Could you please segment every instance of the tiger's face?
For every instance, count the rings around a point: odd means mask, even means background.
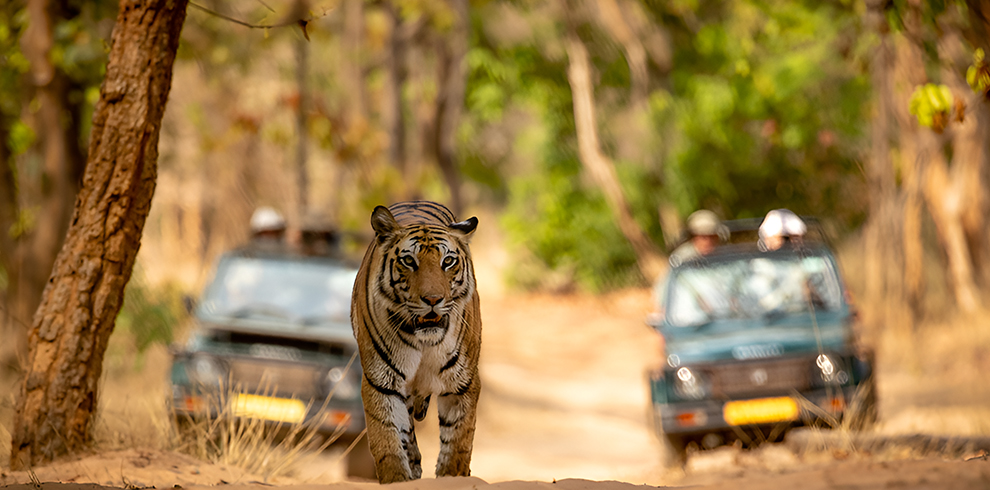
[[[388,319],[397,329],[429,344],[437,343],[443,338],[449,327],[451,319],[460,317],[474,292],[475,284],[468,241],[477,224],[476,218],[449,225],[421,224],[400,226],[385,207],[379,207],[373,212],[372,223],[383,251],[376,291],[388,300]]]

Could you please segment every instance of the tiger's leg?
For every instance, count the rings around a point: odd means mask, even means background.
[[[470,464],[476,420],[476,411],[478,399],[480,392],[480,381],[476,371],[468,386],[456,393],[445,393],[439,397],[438,402],[441,448],[438,456],[436,476],[470,476]]]
[[[372,455],[375,459],[376,473],[380,483],[406,481],[414,478],[410,466],[409,455],[407,451],[409,435],[412,431],[411,420],[407,412],[404,397],[396,391],[373,385],[365,375],[362,379],[362,399],[365,409],[368,440]]]
[[[413,410],[414,407],[411,403],[408,408],[409,414],[409,430],[403,434],[403,446],[408,457],[410,472],[413,479],[420,479],[422,474],[421,457],[421,453],[419,449],[415,433]]]

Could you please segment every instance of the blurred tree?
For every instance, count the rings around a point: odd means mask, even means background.
[[[652,241],[676,246],[678,219],[704,206],[728,218],[763,216],[770,208],[787,207],[803,214],[817,214],[838,231],[854,230],[865,217],[866,191],[860,164],[870,80],[863,69],[867,55],[860,14],[852,3],[789,2],[580,2],[570,13],[588,11],[575,30],[588,52],[601,152],[613,160],[618,182],[629,203],[630,215]],[[488,169],[499,169],[494,184],[506,186],[508,205],[506,224],[512,237],[534,260],[519,261],[520,266],[536,265],[563,274],[592,289],[644,283],[636,257],[603,195],[581,178],[581,133],[574,124],[577,93],[565,77],[568,33],[564,27],[566,13],[552,2],[494,2],[477,7],[467,95],[468,113],[463,131],[466,171],[478,176]],[[492,134],[510,139],[509,152],[481,140]]]
[[[14,315],[14,308],[10,285],[17,280],[12,275],[13,256],[16,244],[13,234],[15,224],[18,220],[17,189],[17,178],[13,156],[26,146],[26,127],[19,121],[21,84],[23,74],[27,69],[27,62],[17,44],[23,25],[16,17],[23,17],[24,2],[12,1],[0,5],[0,304],[3,308],[0,312],[0,334],[5,338],[16,338],[19,324]],[[10,346],[0,349],[0,367],[7,368],[16,362],[16,346]]]
[[[618,227],[636,253],[638,267],[644,278],[652,279],[665,270],[660,253],[635,220],[611,159],[604,154],[600,147],[591,72],[587,50],[575,31],[573,19],[568,19],[569,28],[565,42],[568,59],[568,78],[572,94],[578,151],[581,162],[603,193]],[[639,83],[645,86],[646,80],[641,78]]]
[[[23,470],[85,447],[96,402],[104,352],[122,301],[124,288],[131,274],[156,182],[158,133],[171,86],[172,70],[187,3],[182,0],[135,1],[122,0],[113,32],[106,75],[95,111],[86,170],[70,228],[29,333],[28,361],[17,401],[12,437],[11,468]]]
[[[925,313],[925,243],[931,241],[923,230],[928,219],[946,267],[939,267],[952,291],[952,302],[958,310],[968,314],[978,311],[990,280],[987,224],[990,151],[990,113],[986,99],[973,92],[964,78],[979,48],[987,44],[986,1],[930,3],[911,1],[902,3],[870,2],[871,25],[882,41],[873,62],[877,113],[873,121],[874,146],[871,158],[871,218],[866,228],[867,302],[882,305],[867,318],[875,326],[913,326]],[[890,239],[900,235],[900,244]]]
[[[8,44],[5,59],[9,65],[4,71],[5,96],[3,114],[9,118],[15,109],[20,112],[18,122],[7,126],[9,138],[3,138],[6,171],[0,177],[4,187],[5,212],[0,213],[0,227],[5,231],[4,244],[0,242],[0,265],[7,273],[5,305],[9,316],[1,327],[10,340],[0,350],[0,356],[10,365],[12,356],[24,353],[27,327],[38,304],[66,230],[84,166],[84,141],[89,128],[85,121],[93,102],[87,98],[99,83],[105,58],[101,42],[102,20],[114,10],[107,2],[81,2],[70,0],[31,0],[25,3],[13,2],[4,9],[24,8],[9,16],[4,37],[9,41],[19,39],[19,46]]]

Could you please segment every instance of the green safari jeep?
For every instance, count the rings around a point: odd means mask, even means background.
[[[812,242],[788,244],[779,250],[765,251],[752,242],[723,245],[707,256],[697,257],[671,267],[660,301],[662,314],[651,323],[664,339],[665,353],[662,367],[650,373],[650,387],[655,427],[665,447],[668,466],[684,465],[689,445],[710,448],[739,439],[746,445],[781,438],[788,428],[798,425],[823,423],[834,425],[846,418],[846,426],[857,428],[876,421],[876,397],[873,379],[873,355],[856,340],[854,326],[856,315],[847,298],[834,255],[824,243]]]

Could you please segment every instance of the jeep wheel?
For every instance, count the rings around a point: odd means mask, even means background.
[[[377,481],[375,462],[370,450],[366,437],[362,437],[355,445],[347,455],[346,460],[346,473],[349,478]],[[344,440],[339,441],[346,449],[354,440]]]
[[[686,442],[683,436],[668,434],[662,434],[661,441],[663,448],[663,453],[662,458],[663,466],[667,469],[680,469],[684,467],[687,461]]]
[[[851,413],[852,419],[849,425],[852,430],[861,431],[867,430],[873,427],[876,423],[878,416],[877,395],[874,377],[871,377],[862,382],[854,397],[851,407]]]

